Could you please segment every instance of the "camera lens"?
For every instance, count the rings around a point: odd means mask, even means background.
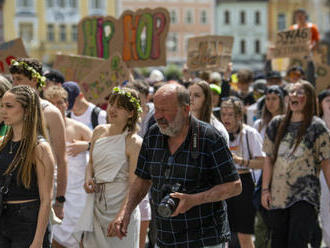
[[[177,207],[179,200],[180,199],[170,197],[169,195],[168,195],[164,197],[159,205],[157,210],[159,215],[163,217],[170,217],[173,213]]]

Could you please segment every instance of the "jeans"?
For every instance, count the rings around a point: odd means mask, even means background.
[[[300,201],[288,208],[284,209],[271,210],[270,213],[272,221],[272,224],[271,228],[272,232],[271,237],[271,248],[307,248],[309,243],[311,239],[311,236],[316,224],[317,216],[316,211],[312,205],[305,201]]]
[[[221,243],[213,246],[207,246],[203,248],[225,248],[225,243]],[[157,244],[156,246],[155,244],[155,248],[158,248]]]
[[[40,205],[40,201],[34,201],[32,202],[16,204],[7,204],[4,206],[4,210],[0,219],[0,248],[28,248],[31,244],[34,238],[35,233],[37,225],[38,214]],[[46,230],[44,237],[43,244],[42,248],[49,248],[50,244],[48,236],[48,230]]]

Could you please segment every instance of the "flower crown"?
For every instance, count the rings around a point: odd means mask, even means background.
[[[142,112],[141,104],[140,106],[140,101],[135,98],[131,93],[132,92],[127,92],[123,90],[122,90],[118,87],[114,87],[112,91],[112,93],[119,94],[119,95],[123,95],[129,98],[129,101],[134,104],[139,114],[140,113]]]
[[[36,71],[33,67],[29,66],[26,62],[20,61],[18,61],[14,59],[11,60],[11,65],[14,66],[19,67],[23,67],[23,69],[31,73],[32,78],[36,78],[38,80],[39,84],[40,87],[44,87],[46,84],[46,77],[40,75],[40,73]]]

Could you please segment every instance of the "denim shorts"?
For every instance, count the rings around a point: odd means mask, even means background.
[[[33,241],[37,225],[38,214],[40,205],[40,201],[34,201],[32,202],[16,204],[5,204],[3,212],[0,218],[0,248],[22,248],[29,247]],[[49,248],[50,246],[48,230],[46,230],[43,243],[43,248]]]

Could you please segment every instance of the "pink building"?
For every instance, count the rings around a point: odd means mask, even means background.
[[[169,10],[171,20],[167,43],[167,58],[168,62],[174,62],[185,63],[187,56],[186,51],[189,37],[213,34],[214,32],[214,12],[215,10],[214,1],[210,0],[121,0],[116,3],[118,3],[118,11],[119,15],[125,10],[136,10],[140,8],[152,8],[163,7]]]

